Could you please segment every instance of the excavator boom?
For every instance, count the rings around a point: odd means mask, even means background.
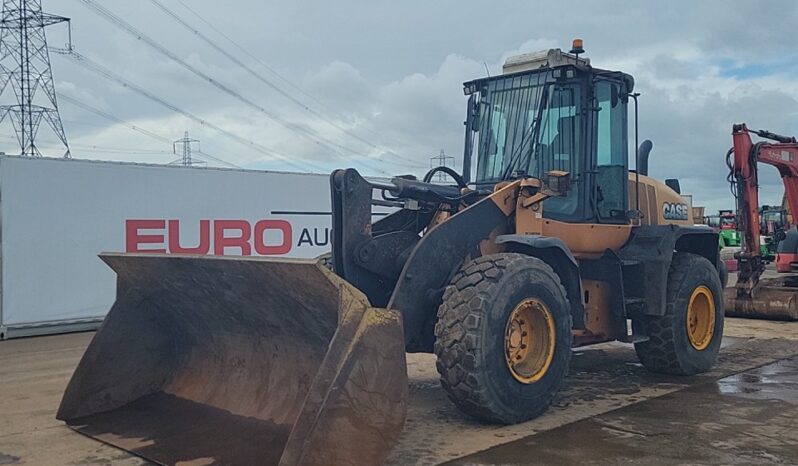
[[[758,191],[758,163],[763,163],[776,166],[784,182],[785,196],[792,212],[798,207],[798,141],[793,137],[783,136],[767,131],[749,129],[745,124],[733,125],[733,147],[727,155],[727,162],[731,171],[730,176],[737,199],[737,221],[742,233],[741,250],[734,255],[738,262],[738,278],[735,287],[726,290],[726,315],[791,320],[798,320],[798,287],[792,286],[795,281],[788,278],[770,279],[761,278],[765,268],[760,246],[760,209]],[[753,143],[751,133],[768,140]]]

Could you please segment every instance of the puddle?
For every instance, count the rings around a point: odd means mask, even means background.
[[[798,404],[798,362],[794,359],[778,362],[718,380],[715,384],[719,393],[725,395],[737,395],[752,399],[769,399],[786,401]]]
[[[10,455],[0,452],[0,465],[12,465],[19,464],[20,462],[20,458],[15,456]]]

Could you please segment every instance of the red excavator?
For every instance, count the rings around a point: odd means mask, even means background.
[[[761,278],[766,266],[760,247],[760,211],[758,191],[758,166],[759,162],[776,166],[783,180],[787,202],[791,213],[798,210],[798,139],[762,130],[751,130],[745,124],[733,125],[733,148],[728,151],[726,158],[730,171],[729,178],[737,203],[737,215],[738,227],[742,233],[741,250],[735,254],[738,264],[738,278],[735,286],[725,289],[726,315],[784,320],[798,320],[798,276],[793,274],[780,275],[776,278]],[[779,260],[789,260],[788,255],[796,251],[785,251],[782,246]],[[763,141],[753,142],[751,134],[761,137]]]

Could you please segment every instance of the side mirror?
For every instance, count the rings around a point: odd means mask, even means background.
[[[471,130],[476,132],[479,131],[480,121],[480,106],[479,102],[475,99],[469,106],[469,110],[471,113],[470,121],[471,125]]]
[[[465,123],[467,131],[478,131],[479,125],[479,111],[480,103],[476,100],[477,94],[473,94],[469,96],[467,104],[467,108],[466,119]]]
[[[553,170],[546,173],[543,185],[542,191],[552,197],[563,197],[567,195],[570,188],[570,173],[565,171]]]
[[[610,94],[611,107],[614,108],[618,105],[619,101],[619,90],[617,85],[613,84],[610,87]]]

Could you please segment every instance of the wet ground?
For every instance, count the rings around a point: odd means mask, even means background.
[[[539,419],[516,426],[486,426],[468,419],[449,402],[438,383],[432,355],[409,355],[410,401],[407,423],[399,444],[389,459],[390,465],[451,463],[456,464],[721,464],[798,464],[798,324],[727,318],[726,336],[718,364],[712,372],[696,377],[668,377],[648,373],[638,363],[631,345],[607,344],[576,351],[568,383],[555,405]],[[139,465],[147,462],[75,433],[54,418],[62,392],[92,334],[67,335],[0,342],[0,464],[57,465]]]
[[[704,383],[541,433],[447,463],[451,465],[518,465],[541,464],[549,465],[696,464],[796,464],[798,458],[798,358],[791,358],[711,382]]]
[[[798,355],[798,323],[729,318],[726,322],[726,335],[718,362],[711,372],[693,377],[666,376],[650,373],[640,365],[631,345],[608,343],[580,349],[575,352],[568,381],[557,401],[544,415],[527,423],[511,426],[497,426],[481,424],[467,418],[452,405],[438,386],[433,357],[426,355],[417,355],[410,360],[411,396],[407,424],[397,448],[389,460],[390,465],[419,464],[432,465],[463,458],[462,464],[504,464],[498,459],[484,458],[482,463],[468,456],[498,445],[537,436],[569,424],[587,420],[627,407],[633,411],[640,403],[702,385]],[[528,449],[521,443],[515,443],[510,449],[517,448],[527,459],[516,464],[530,464],[533,460]],[[691,464],[728,464],[723,462],[701,461],[697,455]],[[674,462],[660,461],[653,464],[682,464],[687,460]],[[673,401],[673,411],[682,409],[680,401]],[[798,464],[798,446],[796,444],[793,463]],[[585,438],[579,442],[589,445],[593,439]],[[611,463],[607,456],[596,464]]]

